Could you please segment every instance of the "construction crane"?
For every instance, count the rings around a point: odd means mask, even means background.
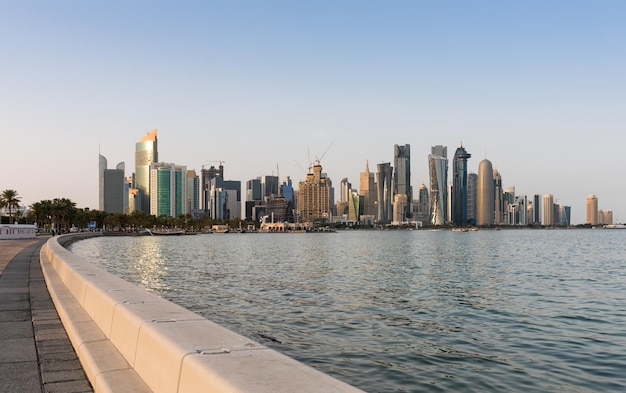
[[[315,156],[316,160],[316,165],[321,165],[321,161],[322,159],[326,154],[330,148],[331,146],[332,148],[333,143],[331,143],[319,156],[317,155]]]
[[[202,165],[202,169],[204,169],[205,165],[209,163],[219,163],[219,166],[224,166],[222,165],[226,162],[222,160],[206,160]]]

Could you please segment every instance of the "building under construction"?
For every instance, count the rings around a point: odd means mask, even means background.
[[[296,198],[296,217],[299,222],[310,223],[314,225],[322,225],[328,223],[331,218],[332,213],[330,199],[330,180],[322,175],[322,166],[318,163],[312,167],[313,171],[307,174],[306,180],[299,182],[298,190]]]

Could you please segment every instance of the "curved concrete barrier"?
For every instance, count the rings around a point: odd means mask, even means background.
[[[273,392],[361,392],[355,388],[212,322],[194,313],[125,281],[83,260],[62,246],[86,235],[68,235],[51,238],[41,250],[41,263],[50,293],[64,325],[89,378],[97,392]]]

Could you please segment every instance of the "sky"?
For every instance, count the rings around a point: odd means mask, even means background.
[[[16,189],[24,206],[44,199],[69,198],[80,207],[98,208],[98,153],[107,157],[109,168],[124,160],[128,176],[134,171],[134,144],[151,129],[158,129],[159,160],[198,170],[223,160],[225,179],[245,181],[263,175],[291,176],[295,183],[305,178],[307,167],[317,156],[336,188],[344,177],[356,188],[367,161],[372,172],[378,162],[393,162],[393,145],[411,144],[412,188],[429,183],[427,159],[431,146],[446,145],[450,159],[461,142],[471,155],[467,169],[476,172],[480,161],[487,157],[502,176],[504,187],[515,186],[517,194],[553,194],[556,203],[572,206],[572,223],[585,223],[585,197],[594,192],[602,210],[613,210],[616,222],[626,222],[626,191],[624,151],[626,131],[626,2],[561,0],[541,1],[278,1],[24,1],[0,1],[0,190]]]

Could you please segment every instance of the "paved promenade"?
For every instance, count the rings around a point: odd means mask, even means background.
[[[39,261],[39,250],[47,238],[0,240],[0,393],[57,392],[69,393],[76,392],[93,392],[49,295],[42,273]]]

